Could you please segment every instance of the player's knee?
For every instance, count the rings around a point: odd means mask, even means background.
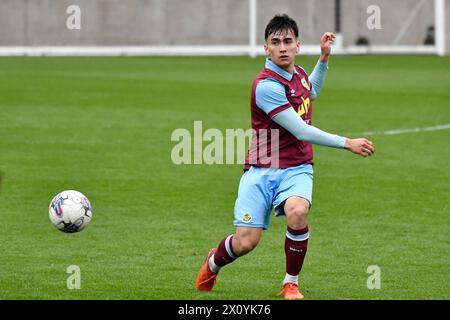
[[[287,216],[292,218],[296,220],[301,220],[306,219],[309,209],[309,202],[308,204],[306,200],[302,201],[297,201],[294,203],[286,204],[285,211]]]

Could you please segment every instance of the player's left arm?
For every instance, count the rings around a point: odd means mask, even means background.
[[[309,78],[309,79],[312,84],[311,96],[312,100],[316,99],[318,96],[322,87],[325,75],[328,68],[328,60],[331,54],[331,47],[333,43],[335,38],[335,34],[330,32],[325,32],[321,38],[320,41],[321,54],[318,61]]]

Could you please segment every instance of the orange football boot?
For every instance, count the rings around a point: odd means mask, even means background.
[[[216,248],[212,248],[209,252],[204,261],[201,267],[196,280],[196,284],[197,290],[202,291],[211,291],[216,282],[217,274],[212,272],[209,267],[209,258],[216,252]]]
[[[299,300],[304,299],[304,296],[300,293],[298,285],[294,283],[286,283],[285,285],[284,283],[283,289],[276,295],[277,297],[282,295],[284,294],[285,299],[290,300]]]

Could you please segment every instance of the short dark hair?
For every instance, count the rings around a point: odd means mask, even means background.
[[[270,35],[282,31],[280,32],[285,32],[292,31],[297,39],[298,37],[298,27],[296,22],[286,14],[281,14],[283,15],[276,15],[271,19],[266,27],[265,32],[265,40],[267,40]]]

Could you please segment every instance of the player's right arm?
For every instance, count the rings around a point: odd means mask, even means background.
[[[314,101],[318,96],[322,87],[325,75],[328,69],[328,60],[331,54],[331,47],[336,37],[334,33],[330,32],[326,32],[321,36],[320,42],[321,54],[317,63],[309,77],[310,82],[312,83],[311,98]]]
[[[364,138],[352,139],[328,133],[304,122],[301,118],[290,105],[285,94],[285,90],[282,84],[272,79],[265,79],[257,85],[255,93],[256,105],[271,117],[275,122],[288,131],[298,139],[313,144],[330,147],[346,149],[354,153],[365,157],[374,154],[374,148],[372,142]]]

